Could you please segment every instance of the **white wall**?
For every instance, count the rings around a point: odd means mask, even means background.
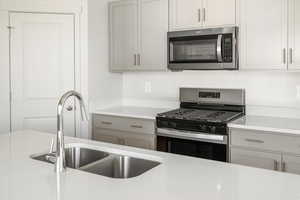
[[[109,0],[88,0],[88,12],[89,24],[88,22],[89,30],[89,96],[90,110],[98,109],[109,106],[121,104],[122,98],[122,74],[109,73],[109,59],[108,32],[108,4]]]
[[[300,84],[300,73],[281,72],[271,71],[189,71],[185,72],[182,72],[126,73],[123,78],[123,103],[127,105],[156,106],[171,107],[178,106],[179,91],[179,87],[186,86],[215,88],[246,88],[246,101],[249,114],[262,115],[272,115],[286,117],[300,117],[300,100],[297,99],[296,86]],[[152,88],[152,93],[145,93],[145,82],[151,82]]]

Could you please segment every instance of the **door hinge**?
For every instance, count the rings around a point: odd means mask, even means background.
[[[15,27],[11,26],[7,26],[7,28],[11,30],[11,29],[15,29]]]

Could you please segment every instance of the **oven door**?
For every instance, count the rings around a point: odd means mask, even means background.
[[[221,54],[221,44],[220,40],[222,35],[208,35],[206,36],[195,36],[179,37],[169,38],[169,45],[170,51],[169,62],[170,64],[197,63],[217,63],[222,61]]]
[[[192,138],[184,136],[180,136],[176,134],[172,134],[172,132],[176,132],[180,135],[180,132],[167,130],[167,132],[160,130],[157,134],[157,150],[159,151],[177,154],[196,157],[201,158],[219,161],[228,162],[228,153],[227,138],[225,135],[223,140],[213,140],[209,139],[204,135],[204,139],[198,138]],[[184,131],[182,135],[186,134]]]

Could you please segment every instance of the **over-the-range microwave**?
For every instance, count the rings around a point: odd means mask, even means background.
[[[225,28],[215,28],[198,30],[182,31],[168,32],[168,68],[173,71],[188,70],[238,70],[238,27],[227,27]]]

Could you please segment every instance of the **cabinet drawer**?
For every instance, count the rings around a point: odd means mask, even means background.
[[[287,152],[299,154],[300,152],[300,137],[295,136],[283,135],[273,133],[269,132],[263,132],[247,130],[235,129],[231,129],[230,132],[230,142],[232,146],[237,146],[248,147],[258,149],[274,151],[283,152]]]
[[[94,128],[107,129],[118,130],[137,133],[155,134],[155,122],[151,120],[147,120],[131,118],[118,117],[102,115],[94,115]]]
[[[118,134],[113,131],[111,131],[104,129],[97,129],[93,131],[92,139],[98,141],[110,143],[116,144],[120,144],[120,139],[118,135]]]
[[[98,141],[129,146],[140,148],[155,150],[156,146],[156,135],[138,133],[126,132],[116,130],[102,129],[94,129],[93,132],[92,139]]]

